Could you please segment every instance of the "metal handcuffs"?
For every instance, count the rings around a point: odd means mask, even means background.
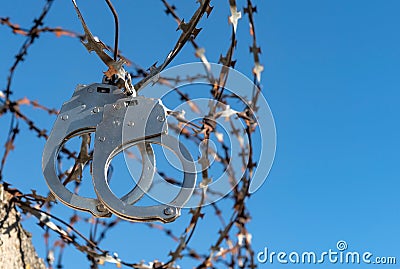
[[[70,100],[63,104],[43,151],[42,165],[43,173],[50,191],[62,202],[68,206],[78,210],[89,212],[97,217],[108,217],[113,213],[120,217],[131,221],[144,222],[152,221],[171,222],[180,216],[180,210],[190,198],[194,190],[196,181],[196,172],[192,156],[182,143],[167,134],[168,130],[166,123],[166,111],[160,100],[138,96],[127,97],[118,87],[108,84],[100,84],[96,83],[88,86],[79,85]],[[83,197],[73,193],[66,188],[57,175],[56,163],[59,152],[65,143],[70,139],[79,135],[95,132],[95,139],[92,164],[92,179],[97,198],[91,198]],[[158,144],[166,147],[173,151],[179,159],[184,170],[184,177],[182,186],[176,198],[166,205],[148,206],[134,206],[151,187],[155,171],[155,157],[151,144]],[[135,187],[127,194],[120,198],[116,197],[108,185],[107,171],[112,158],[125,149],[132,146],[138,146],[142,159],[142,173]]]

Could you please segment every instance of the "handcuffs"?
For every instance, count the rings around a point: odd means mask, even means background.
[[[174,221],[180,214],[180,210],[190,199],[196,184],[196,173],[194,161],[190,153],[180,141],[169,135],[166,121],[167,111],[160,100],[137,95],[131,83],[129,75],[123,68],[121,63],[113,60],[104,51],[104,44],[94,38],[87,27],[75,3],[74,4],[85,31],[84,44],[89,51],[94,51],[112,69],[117,71],[114,75],[118,83],[113,82],[109,79],[104,79],[102,83],[96,83],[89,85],[78,85],[75,90],[70,100],[64,103],[56,120],[44,148],[42,160],[42,169],[47,184],[52,194],[64,204],[76,210],[89,212],[96,217],[108,217],[114,214],[119,217],[130,221],[141,222],[160,221],[165,223]],[[74,137],[94,132],[95,138],[91,172],[93,185],[97,198],[84,197],[74,193],[67,189],[58,176],[56,166],[59,153],[67,141]],[[171,150],[180,159],[184,174],[182,186],[176,197],[167,204],[163,204],[152,206],[134,206],[138,201],[150,190],[156,170],[155,156],[151,144],[158,144]],[[142,163],[142,173],[134,188],[121,198],[117,197],[112,191],[108,183],[107,172],[112,158],[124,150],[133,146],[137,146],[141,155]],[[120,89],[125,88],[125,93]]]
[[[192,156],[182,143],[175,138],[168,135],[168,128],[166,122],[167,112],[160,100],[139,96],[126,97],[118,87],[113,85],[95,83],[87,86],[78,85],[71,99],[63,104],[55,123],[44,148],[42,162],[44,175],[48,186],[53,195],[66,205],[77,210],[86,211],[97,217],[107,217],[112,213],[127,220],[141,222],[155,221],[170,222],[176,219],[180,214],[180,210],[190,198],[194,190],[196,182],[196,172]],[[92,179],[97,198],[89,198],[80,196],[71,192],[62,183],[57,174],[56,164],[58,155],[62,147],[69,139],[86,133],[95,133],[95,138],[92,165]],[[173,151],[181,162],[184,173],[183,183],[181,189],[176,198],[166,205],[144,206],[139,207],[134,205],[151,187],[155,171],[155,157],[151,144],[158,144]],[[138,146],[142,161],[142,173],[135,187],[120,199],[112,192],[108,184],[107,171],[112,158],[125,149],[132,146]]]

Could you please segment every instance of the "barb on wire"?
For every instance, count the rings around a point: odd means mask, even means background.
[[[260,59],[261,49],[257,44],[254,15],[257,11],[257,7],[253,5],[252,0],[247,0],[247,7],[244,8],[244,13],[246,13],[249,20],[250,32],[252,39],[252,45],[250,48],[250,52],[253,56],[254,67],[252,71],[254,75],[254,79],[253,80],[254,86],[251,99],[250,108],[245,111],[246,115],[252,118],[252,111],[256,112],[258,111],[257,102],[259,97],[261,93],[261,74],[264,70],[264,66],[260,63]],[[250,155],[250,159],[252,159],[252,155]]]
[[[134,87],[136,91],[140,91],[151,79],[165,69],[170,62],[175,58],[187,42],[191,39],[195,39],[202,29],[196,28],[196,27],[202,17],[206,12],[208,17],[213,8],[210,5],[210,0],[202,0],[198,9],[195,12],[188,23],[185,23],[184,20],[180,21],[178,28],[178,30],[181,30],[182,32],[179,38],[174,47],[167,56],[162,64],[158,67],[154,66],[150,68],[150,73],[144,78],[135,84]],[[162,0],[164,3],[166,1]]]
[[[34,23],[32,27],[29,29],[27,38],[20,49],[19,53],[16,55],[15,60],[12,66],[11,66],[9,75],[8,75],[6,88],[5,92],[6,98],[8,101],[11,94],[12,94],[11,87],[12,82],[15,71],[17,67],[20,62],[24,61],[25,58],[24,58],[27,54],[29,48],[35,41],[39,36],[38,32],[37,34],[37,30],[43,23],[44,18],[45,18],[53,4],[54,0],[47,0],[39,17],[40,18],[34,19]]]
[[[85,34],[82,42],[86,49],[90,52],[94,51],[103,62],[107,65],[109,69],[104,73],[109,80],[112,81],[114,76],[116,77],[115,84],[120,88],[124,88],[127,95],[130,95],[134,93],[134,89],[132,85],[129,73],[124,70],[123,65],[127,62],[123,57],[119,59],[112,59],[104,50],[109,50],[107,46],[101,41],[93,36],[86,23],[77,5],[75,0],[71,0],[74,6],[79,19],[83,27]],[[117,40],[118,36],[117,31],[115,37],[116,43],[116,47],[118,44]],[[114,48],[115,52],[115,58],[118,54],[117,48]],[[115,11],[112,7],[113,14]],[[110,2],[108,2],[111,6],[112,6]],[[117,21],[115,25],[118,25]],[[115,30],[118,31],[118,29]]]
[[[195,49],[195,54],[202,62],[205,68],[207,75],[208,80],[212,83],[215,81],[212,73],[210,64],[205,54],[205,50],[204,48],[199,46],[195,40],[195,38],[191,37],[189,41]],[[162,0],[163,3],[166,9],[165,12],[167,15],[171,15],[177,23],[179,28],[179,26],[183,20],[181,20],[176,11],[176,7],[172,5],[169,4],[166,0]],[[207,14],[209,15],[214,7],[211,7],[211,5]]]

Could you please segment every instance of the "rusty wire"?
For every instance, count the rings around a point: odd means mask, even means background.
[[[114,18],[115,28],[114,45],[114,59],[116,62],[118,55],[118,51],[119,33],[119,21],[117,13],[110,0],[105,0],[112,13]]]
[[[201,253],[189,246],[200,220],[205,217],[202,204],[206,196],[206,191],[196,194],[202,196],[198,208],[190,210],[191,217],[183,232],[180,235],[160,224],[144,224],[152,229],[159,230],[166,236],[177,242],[176,248],[170,251],[170,259],[164,262],[156,261],[129,262],[123,258],[111,255],[112,251],[100,248],[99,244],[110,230],[119,224],[120,220],[116,219],[105,220],[83,217],[75,212],[69,217],[54,216],[51,212],[55,199],[49,195],[39,195],[34,190],[30,193],[24,193],[17,188],[11,187],[4,174],[3,166],[8,165],[7,158],[15,148],[15,141],[20,131],[19,125],[21,121],[28,126],[30,131],[38,137],[47,139],[48,135],[47,131],[39,126],[21,109],[24,105],[42,109],[50,115],[59,113],[56,109],[48,108],[44,105],[28,99],[12,100],[12,84],[15,71],[21,62],[25,60],[29,49],[36,41],[39,36],[46,33],[54,33],[57,37],[66,36],[81,39],[82,35],[73,31],[59,27],[44,26],[44,22],[55,0],[46,0],[41,12],[30,28],[22,28],[7,17],[0,17],[0,24],[11,29],[12,33],[26,37],[9,71],[4,92],[4,96],[0,96],[0,117],[6,114],[11,114],[10,126],[5,144],[0,167],[0,181],[6,190],[13,195],[13,203],[22,210],[22,213],[37,217],[41,226],[45,228],[44,239],[47,252],[47,264],[50,269],[55,265],[61,268],[64,248],[71,245],[87,256],[92,268],[97,268],[97,264],[108,262],[133,268],[177,268],[180,258],[188,258],[197,263],[196,268],[215,268],[219,265],[232,268],[255,268],[254,253],[251,246],[251,235],[246,226],[252,217],[246,205],[250,180],[256,166],[252,156],[252,146],[247,153],[243,148],[242,155],[248,154],[250,159],[248,163],[242,161],[246,172],[241,181],[226,198],[232,201],[234,211],[230,214],[222,211],[216,203],[211,206],[221,225],[218,236],[214,240],[208,253]],[[200,31],[196,26],[204,14],[210,15],[212,8],[209,0],[203,0],[187,24],[179,17],[176,8],[165,0],[162,0],[167,15],[171,15],[182,32],[174,48],[161,65],[151,68],[149,73],[130,60],[131,66],[142,79],[134,87],[139,88],[147,82],[153,71],[160,72],[177,56],[187,42],[191,43],[196,55],[209,71],[209,62],[202,47],[195,40]],[[260,50],[256,38],[254,13],[258,11],[252,1],[247,0],[247,5],[243,10],[249,21],[252,44],[250,48],[254,64],[253,71],[255,86],[251,100],[252,108],[243,110],[243,115],[251,117],[250,110],[256,111],[257,99],[260,93],[261,74],[263,67],[260,62]],[[227,49],[226,55],[220,58],[220,63],[227,67],[234,67],[236,62],[233,58],[237,40],[236,30],[240,17],[235,0],[228,0],[231,15],[231,42]],[[213,86],[209,91],[216,100],[226,102],[227,97],[224,93],[224,84],[229,73],[227,68],[222,68],[220,75],[217,79],[208,72],[208,79]],[[119,22],[117,14],[110,1],[106,0],[115,21],[114,60],[118,57]],[[214,130],[207,125],[191,127],[198,129],[203,127],[203,137],[199,132],[191,134],[190,138],[198,142],[207,137]],[[85,235],[74,227],[79,221],[90,224],[90,233]],[[159,83],[167,83],[173,88],[181,78],[161,78]],[[63,147],[64,158],[77,158],[79,154]],[[190,96],[175,89],[182,100],[191,101]],[[218,156],[223,164],[231,157],[227,152]],[[249,136],[250,144],[253,126],[248,123],[246,131]],[[60,176],[68,177],[72,171],[60,171]],[[204,169],[203,180],[208,180],[207,169]],[[50,244],[51,234],[59,236]],[[215,107],[211,107],[208,115],[215,113]],[[57,250],[58,254],[56,265],[53,256]],[[76,183],[76,191],[80,185]],[[233,181],[235,176],[231,175]]]

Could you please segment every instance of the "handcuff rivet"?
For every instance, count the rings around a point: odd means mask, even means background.
[[[99,212],[103,212],[107,211],[107,210],[103,204],[98,204],[96,207],[96,208]]]
[[[64,115],[60,117],[62,118],[61,119],[65,121],[66,119],[67,121],[69,117],[67,116],[69,115]]]
[[[158,117],[157,115],[157,120],[161,122],[163,122],[165,120],[164,116],[160,115]]]
[[[101,142],[103,142],[107,139],[104,137],[100,137],[97,139]]]
[[[173,210],[171,207],[168,207],[164,209],[164,214],[167,215],[172,215],[174,211]]]
[[[97,113],[100,112],[100,108],[96,107],[92,110],[93,113]]]
[[[136,124],[132,121],[129,121],[127,124],[128,126],[132,127]]]

